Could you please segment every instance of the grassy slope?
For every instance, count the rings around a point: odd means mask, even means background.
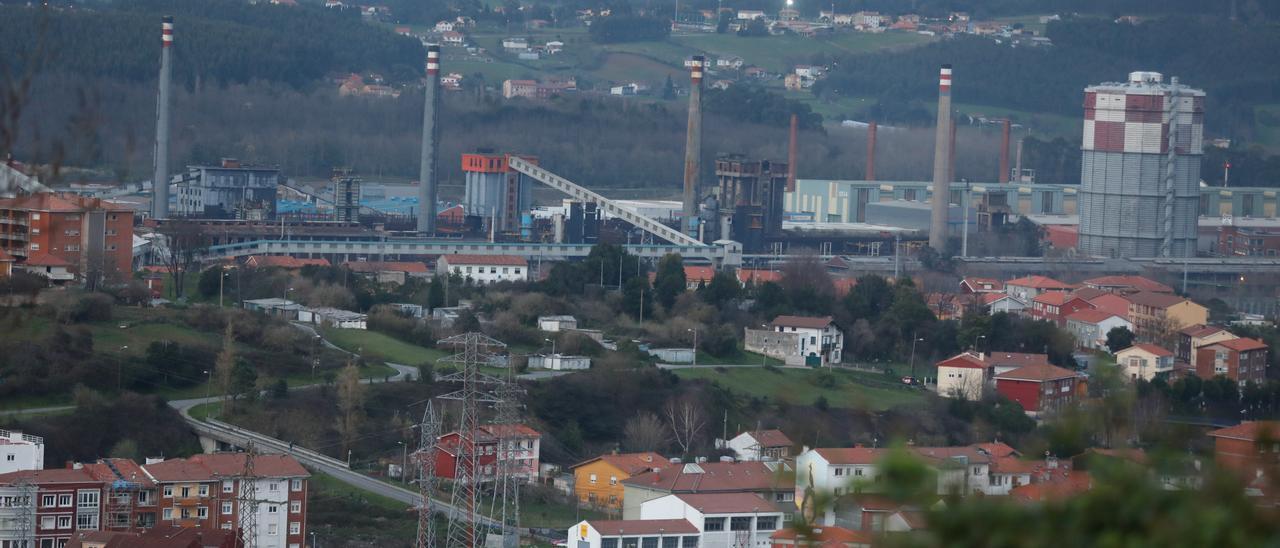
[[[780,369],[771,371],[761,368],[729,368],[722,372],[715,369],[684,369],[675,371],[678,376],[688,379],[703,379],[717,382],[730,391],[756,397],[765,397],[771,400],[800,405],[810,405],[819,397],[825,397],[832,407],[864,407],[877,410],[917,401],[922,397],[919,393],[903,389],[890,389],[860,384],[856,381],[864,378],[877,379],[881,376],[865,377],[857,374],[838,371],[831,373],[838,380],[833,387],[826,388],[815,385],[812,380],[822,372],[812,370]]]
[[[323,335],[331,342],[344,349],[353,352],[361,352],[368,361],[386,361],[409,365],[416,365],[428,362],[433,362],[448,354],[441,350],[425,348],[405,342],[375,331],[326,329]]]

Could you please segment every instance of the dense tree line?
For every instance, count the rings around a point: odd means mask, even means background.
[[[1280,48],[1280,36],[1270,24],[1233,22],[1223,18],[1166,17],[1134,25],[1114,23],[1104,19],[1072,18],[1049,23],[1047,34],[1055,44],[1050,47],[1010,47],[987,38],[964,36],[897,53],[853,55],[843,60],[829,78],[815,86],[816,94],[866,95],[930,101],[937,94],[934,75],[939,64],[952,63],[956,68],[954,98],[961,103],[1005,106],[1035,112],[1048,112],[1074,117],[1081,116],[1083,87],[1095,83],[1124,80],[1130,71],[1144,69],[1179,76],[1183,84],[1207,90],[1206,119],[1210,132],[1250,139],[1254,130],[1253,107],[1280,95],[1280,84],[1271,77],[1280,67],[1280,60],[1269,53]],[[1188,43],[1204,44],[1196,48],[1182,47]]]
[[[175,16],[174,81],[186,87],[235,84],[257,81],[281,82],[298,88],[311,86],[330,73],[377,72],[394,81],[416,80],[423,72],[424,49],[418,41],[363,22],[356,12],[329,10],[313,5],[286,7],[263,2],[255,5],[234,0],[163,2],[159,0],[131,0],[114,7],[103,4],[102,9],[52,11],[26,7],[0,6],[0,49],[6,52],[13,75],[34,67],[44,71],[73,73],[82,78],[103,77],[128,81],[151,81],[157,76],[160,52],[160,16]]]
[[[800,101],[790,100],[757,86],[747,85],[735,85],[725,89],[710,89],[705,92],[704,107],[708,113],[715,113],[735,120],[778,127],[783,126],[789,127],[791,114],[797,115],[800,128],[808,130],[821,130],[823,119],[821,115],[813,112],[809,105]]]
[[[652,17],[625,15],[613,15],[608,17],[598,18],[593,21],[589,29],[589,35],[595,43],[612,43],[662,40],[670,34],[670,25],[667,19]]]

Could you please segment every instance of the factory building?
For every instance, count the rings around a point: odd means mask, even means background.
[[[465,180],[465,194],[463,205],[469,215],[477,215],[486,219],[494,232],[515,232],[522,228],[522,217],[532,206],[531,192],[533,183],[525,176],[509,167],[507,160],[512,155],[487,152],[462,154],[462,168]],[[520,155],[526,161],[537,164],[537,157]]]
[[[274,167],[262,167],[243,165],[236,159],[224,158],[217,166],[188,166],[187,171],[177,185],[176,200],[172,213],[178,216],[212,219],[238,219],[257,220],[274,218],[277,186],[283,181],[280,170]]]
[[[1166,83],[1159,72],[1133,72],[1126,83],[1104,83],[1086,88],[1081,172],[1079,250],[1086,254],[1111,257],[1180,257],[1195,254],[1198,188],[1203,142],[1204,91],[1180,86],[1175,78]]]
[[[717,194],[707,202],[703,215],[708,217],[714,212],[718,213],[718,219],[703,219],[703,241],[710,242],[721,239],[728,239],[741,243],[747,252],[763,251],[767,240],[780,237],[782,233],[783,201],[788,178],[788,167],[786,163],[771,162],[767,160],[753,160],[741,155],[724,155],[716,159]]]
[[[334,220],[339,222],[352,223],[358,222],[361,200],[361,179],[350,175],[349,170],[336,170],[332,180],[334,212]]]
[[[921,201],[894,200],[885,202],[866,203],[866,223],[874,225],[889,226],[924,232],[930,231],[932,216],[931,205]],[[963,229],[965,221],[965,216],[961,206],[954,204],[948,204],[947,210],[948,214],[947,220],[948,232],[952,234],[960,234]],[[976,218],[971,209],[968,219],[971,226]]]

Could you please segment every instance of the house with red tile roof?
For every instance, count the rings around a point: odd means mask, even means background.
[[[1089,473],[1084,471],[1075,471],[1065,468],[1044,471],[1039,474],[1031,484],[1020,486],[1011,490],[1010,497],[1014,500],[1024,504],[1041,504],[1047,502],[1058,502],[1084,493],[1092,489],[1092,479]]]
[[[1117,293],[1113,293],[1101,292],[1098,290],[1086,288],[1088,292],[1084,289],[1076,291],[1073,294],[1086,300],[1094,309],[1101,310],[1123,317],[1132,323],[1129,312],[1131,301],[1126,297]],[[1093,292],[1100,292],[1096,294],[1090,294]]]
[[[990,278],[970,277],[966,277],[959,282],[960,288],[963,293],[1003,293],[1005,290],[1005,284],[998,280]]]
[[[1196,349],[1197,356],[1195,370],[1196,375],[1206,380],[1218,375],[1223,375],[1239,384],[1242,388],[1249,382],[1260,384],[1266,380],[1268,346],[1264,342],[1249,338],[1237,338],[1214,342]]]
[[[1182,362],[1187,363],[1194,369],[1197,363],[1196,349],[1212,343],[1236,338],[1238,337],[1221,326],[1209,326],[1198,324],[1179,330],[1176,351],[1176,359]]]
[[[616,453],[601,455],[576,464],[571,467],[574,478],[574,492],[578,499],[578,504],[583,507],[606,508],[618,513],[622,510],[625,493],[622,482],[636,475],[653,471],[671,465],[666,459],[657,453],[645,452],[621,454]]]
[[[1045,276],[1035,275],[1005,281],[1005,292],[1023,302],[1030,302],[1042,293],[1056,291],[1070,291],[1075,289],[1075,285],[1062,282]]]
[[[1208,313],[1207,308],[1185,298],[1169,294],[1144,291],[1127,295],[1130,302],[1129,319],[1134,323],[1137,335],[1142,338],[1154,339],[1168,335],[1175,335],[1178,330],[1194,325],[1207,323]]]
[[[523,424],[489,424],[481,426],[471,449],[477,457],[475,464],[477,473],[482,477],[494,477],[501,467],[505,467],[513,476],[526,481],[533,481],[539,478],[539,468],[541,433]],[[459,452],[465,448],[462,444],[466,443],[458,432],[450,432],[439,437],[436,444],[435,466],[438,477],[451,479],[456,478]],[[503,451],[498,449],[501,443],[513,448]]]
[[[1272,475],[1280,464],[1280,453],[1277,449],[1280,445],[1280,421],[1245,421],[1238,425],[1212,431],[1207,434],[1214,440],[1215,463],[1238,474],[1243,478],[1250,479],[1263,475]]]
[[[838,502],[842,509],[846,507],[852,509],[851,515],[844,519],[836,518],[838,522],[852,521],[859,527],[858,532],[880,535],[887,533],[903,533],[915,530],[923,530],[927,526],[923,510],[914,504],[905,504],[879,494],[857,494],[844,497]],[[880,540],[873,537],[879,545]]]
[[[1067,316],[1082,310],[1094,309],[1092,305],[1082,298],[1074,297],[1069,292],[1057,291],[1043,292],[1033,299],[1031,307],[1026,313],[1032,318],[1051,322],[1061,327],[1065,325]]]
[[[1021,405],[1027,414],[1034,417],[1042,414],[1054,412],[1073,404],[1085,394],[1085,377],[1074,371],[1061,368],[1046,363],[1026,366],[995,375],[995,383],[997,393]]]
[[[794,444],[782,431],[774,429],[743,432],[724,442],[724,447],[733,451],[737,460],[747,461],[770,460],[768,461],[785,460],[791,458],[791,450]]]
[[[971,351],[962,353],[937,363],[937,392],[939,396],[974,401],[981,399],[983,393],[987,386],[988,374],[988,366],[985,361],[983,354]]]
[[[1016,314],[1021,313],[1028,307],[1027,303],[1005,293],[982,293],[979,297],[979,304],[984,309],[987,314],[994,314],[1002,312],[1009,314]]]
[[[796,482],[794,469],[785,462],[750,461],[746,462],[710,462],[677,464],[657,470],[637,475],[623,481],[625,495],[623,514],[624,519],[638,519],[641,514],[641,506],[644,502],[671,494],[748,493],[760,495],[765,500],[779,505],[792,503]]]
[[[76,275],[73,270],[74,265],[62,257],[45,252],[39,252],[29,256],[24,262],[16,264],[19,270],[44,277],[51,282],[60,284],[74,280]]]
[[[1078,311],[1066,316],[1065,328],[1075,337],[1077,348],[1097,350],[1106,349],[1106,341],[1108,333],[1113,329],[1120,327],[1133,331],[1133,325],[1125,316],[1101,309],[1087,309]]]
[[[1158,375],[1168,375],[1172,373],[1174,368],[1174,353],[1153,343],[1138,343],[1115,353],[1116,363],[1124,375],[1131,380],[1140,380],[1151,381]]]
[[[775,318],[767,329],[745,328],[744,345],[746,350],[782,360],[788,365],[828,366],[842,361],[844,337],[842,332],[830,316],[815,317],[782,315]]]

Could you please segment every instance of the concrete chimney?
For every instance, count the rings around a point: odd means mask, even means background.
[[[956,121],[953,117],[951,121],[950,135],[947,180],[948,184],[956,180],[955,174],[956,158],[956,142],[957,126]]]
[[[795,192],[797,170],[798,150],[798,115],[792,114],[790,120],[789,146],[788,157],[788,176],[786,186],[786,192]]]
[[[434,236],[436,226],[438,129],[437,120],[439,101],[439,60],[440,46],[430,44],[427,48],[426,75],[418,194],[419,208],[417,223],[417,231],[420,236]]]
[[[866,166],[865,181],[876,181],[875,162],[877,139],[878,125],[876,121],[869,121],[867,131],[867,162]]]
[[[951,142],[952,121],[951,116],[951,88],[952,68],[950,64],[943,64],[940,69],[939,92],[933,171],[933,188],[931,200],[931,225],[929,237],[929,244],[935,251],[942,252],[948,237],[948,218],[950,182],[948,176],[950,172]]]
[[[1002,124],[1002,131],[999,167],[998,181],[1001,185],[1009,182],[1010,172],[1010,143],[1011,123],[1009,119],[1005,119]]]
[[[694,56],[689,63],[691,77],[683,189],[683,222],[686,234],[697,239],[699,233],[699,217],[698,202],[700,198],[699,180],[701,169],[700,163],[701,155],[702,129],[701,92],[705,58],[701,56]]]
[[[162,52],[158,91],[156,127],[156,141],[154,157],[153,192],[151,208],[152,217],[158,219],[168,218],[169,180],[169,146],[171,87],[173,33],[174,27],[172,16],[163,16],[162,21]]]

